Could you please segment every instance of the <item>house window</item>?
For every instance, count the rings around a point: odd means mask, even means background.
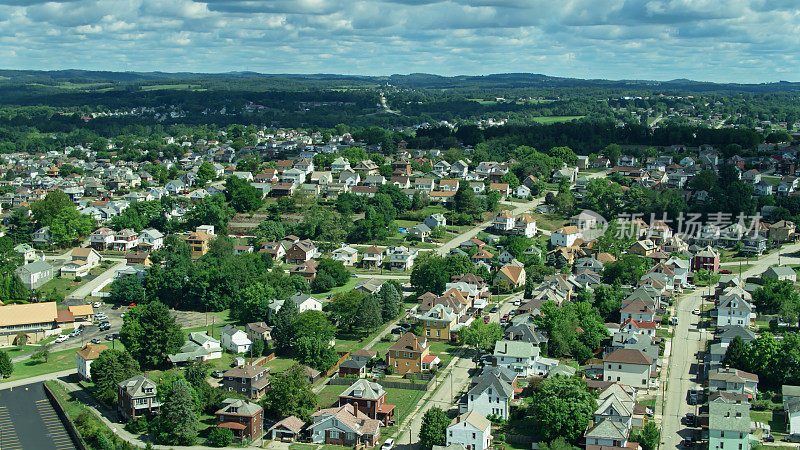
[[[330,430],[332,431],[329,431],[329,437],[333,439],[338,439],[339,437],[339,432],[334,430]]]
[[[349,431],[346,435],[346,439],[349,441],[353,441],[354,439],[354,433],[350,432]]]

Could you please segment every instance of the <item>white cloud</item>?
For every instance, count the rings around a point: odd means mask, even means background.
[[[0,55],[5,67],[47,69],[66,68],[219,72],[249,70],[276,73],[316,73],[381,74],[423,72],[445,74],[483,74],[505,72],[536,72],[554,75],[599,78],[691,78],[718,81],[769,81],[800,78],[800,7],[795,0],[729,0],[723,9],[717,0],[589,0],[337,0],[83,0],[42,1],[0,0]]]

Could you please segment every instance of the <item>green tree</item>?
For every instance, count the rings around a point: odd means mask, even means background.
[[[317,399],[310,386],[304,370],[298,365],[294,365],[285,371],[274,376],[271,381],[271,387],[262,401],[263,408],[278,420],[293,415],[305,421],[309,420],[311,414],[315,411],[317,404]]]
[[[123,320],[123,324],[120,334],[120,340],[132,357],[144,368],[157,368],[166,362],[167,355],[177,353],[185,341],[185,336],[166,306],[159,302],[152,302],[145,305],[140,305],[128,311]]]
[[[321,273],[329,275],[335,282],[337,286],[341,286],[347,283],[351,279],[351,274],[341,261],[339,261],[327,258],[323,258],[318,262],[317,269],[318,275]]]
[[[233,434],[231,430],[227,428],[212,427],[208,435],[208,441],[212,446],[219,447],[228,447],[233,441]]]
[[[157,419],[157,426],[156,441],[165,445],[178,445],[187,446],[195,443],[200,425],[191,388],[185,380],[180,379],[172,385],[171,390],[167,393],[166,398]]]
[[[648,421],[641,431],[636,431],[635,433],[631,433],[631,441],[637,442],[642,446],[643,450],[653,450],[657,448],[660,438],[660,430],[654,421]]]
[[[80,239],[88,235],[93,231],[96,225],[94,219],[90,216],[79,213],[75,207],[70,204],[70,207],[63,209],[54,217],[50,226],[50,230],[53,243],[59,247],[67,247],[72,246],[77,243]]]
[[[381,308],[376,299],[373,295],[367,295],[361,302],[358,308],[357,313],[360,322],[359,324],[365,334],[370,333],[379,327],[383,322]]]
[[[5,378],[10,377],[13,372],[13,366],[10,355],[4,351],[0,351],[0,377]]]
[[[425,412],[423,416],[419,437],[419,448],[422,450],[431,450],[433,446],[442,446],[446,445],[446,430],[450,423],[450,420],[445,412],[438,407],[432,407]]]
[[[38,226],[42,227],[51,225],[54,219],[63,211],[69,209],[75,209],[75,207],[67,195],[62,190],[55,190],[48,193],[43,199],[33,203],[30,208],[32,215]]]
[[[468,214],[473,216],[483,212],[473,190],[468,183],[460,183],[459,188],[453,198],[454,209],[456,212]]]
[[[198,179],[203,186],[208,182],[214,180],[216,177],[216,172],[212,164],[205,160],[200,166],[197,171]]]
[[[225,187],[225,194],[227,199],[230,203],[230,206],[238,212],[244,212],[258,210],[263,204],[263,197],[261,192],[244,179],[235,176],[231,176],[226,180]]]
[[[366,296],[363,292],[353,290],[333,295],[330,302],[326,305],[327,309],[330,313],[330,319],[336,326],[345,331],[350,332],[354,332],[357,328],[359,319],[357,313],[360,305]]]
[[[97,359],[91,364],[91,377],[95,387],[95,394],[98,399],[108,404],[113,403],[116,399],[118,389],[117,384],[139,373],[139,365],[131,356],[127,351],[108,349],[100,353]]]
[[[383,322],[388,322],[396,318],[400,314],[402,307],[402,298],[397,286],[394,282],[386,282],[376,296],[380,304],[381,314]]]
[[[114,280],[111,284],[109,299],[111,303],[126,305],[132,303],[140,304],[145,302],[145,290],[139,277],[134,275],[128,275]]]
[[[327,292],[335,288],[337,284],[335,279],[327,273],[323,272],[318,274],[312,281],[310,284],[310,288],[312,293],[320,293]]]
[[[460,339],[463,344],[473,347],[480,352],[486,352],[494,348],[495,343],[502,338],[502,330],[499,324],[495,322],[486,323],[482,320],[473,320],[469,326],[461,328],[460,333]]]
[[[334,349],[330,344],[330,340],[325,340],[315,336],[301,336],[296,339],[295,346],[295,356],[300,363],[307,365],[320,371],[324,372],[331,368],[338,359],[338,355]]]
[[[297,305],[293,300],[287,298],[275,315],[272,336],[278,350],[285,352],[289,350],[294,345],[294,333],[295,335],[294,324],[299,311]]]
[[[559,437],[564,437],[568,442],[577,443],[591,422],[593,414],[597,407],[596,398],[587,390],[586,383],[579,378],[555,377],[543,380],[528,402],[527,415],[541,435],[546,441],[551,441]]]
[[[603,282],[609,284],[636,284],[641,277],[646,273],[648,267],[646,259],[632,254],[628,254],[621,257],[619,260],[606,264],[603,273]]]
[[[50,344],[45,343],[39,346],[37,350],[31,357],[33,360],[41,362],[47,362],[50,356],[51,348]]]

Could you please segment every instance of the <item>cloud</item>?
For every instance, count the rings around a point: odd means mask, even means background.
[[[381,75],[396,73],[425,72],[445,75],[526,72],[589,78],[636,78],[657,79],[690,78],[715,81],[758,82],[800,78],[800,7],[795,0],[728,0],[724,8],[715,0],[516,0],[0,0],[0,59],[6,68],[188,71],[217,72],[248,70],[270,73],[335,73]],[[763,70],[778,65],[780,70]]]

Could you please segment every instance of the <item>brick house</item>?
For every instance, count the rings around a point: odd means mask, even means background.
[[[317,249],[315,244],[309,240],[304,240],[296,243],[289,249],[286,252],[285,259],[288,264],[301,264],[313,258],[316,254]]]
[[[120,415],[129,420],[133,420],[146,414],[151,414],[159,411],[161,404],[157,398],[157,386],[155,382],[142,375],[136,375],[128,379],[118,383],[117,410]]]
[[[224,406],[214,413],[217,419],[217,427],[230,429],[233,433],[235,439],[244,442],[252,441],[261,434],[263,427],[263,408],[253,403],[239,399],[229,398],[222,401]]]
[[[719,253],[710,246],[708,246],[695,254],[692,259],[692,270],[695,271],[702,269],[708,270],[710,272],[715,273],[719,271],[720,257]]]
[[[222,374],[221,388],[230,392],[236,392],[244,395],[252,399],[257,399],[263,395],[269,385],[269,379],[267,375],[270,369],[265,367],[249,365],[243,365],[230,369]]]
[[[428,369],[424,365],[426,361],[431,360],[428,364],[433,363],[434,360],[430,358],[429,349],[429,344],[427,338],[417,336],[407,331],[404,335],[390,347],[387,354],[387,364],[392,367],[395,373],[402,375],[406,373],[419,373]]]
[[[394,415],[395,405],[385,403],[385,398],[386,392],[380,384],[363,379],[359,379],[348,388],[339,396],[337,406],[342,406],[348,404],[356,406],[358,410],[373,419],[380,420],[384,426],[391,426],[394,422]]]

